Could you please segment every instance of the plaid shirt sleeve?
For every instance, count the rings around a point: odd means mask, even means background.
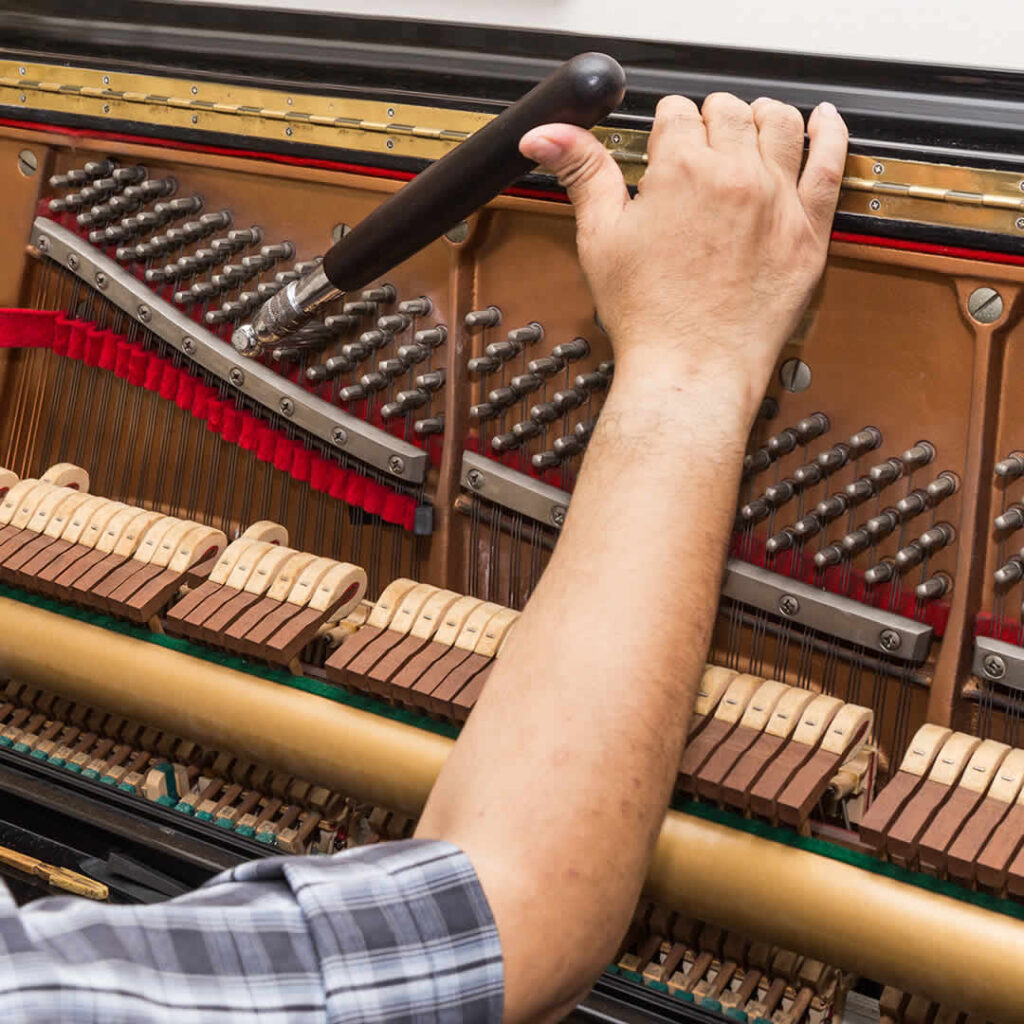
[[[0,885],[0,1020],[72,1020],[80,1022],[174,1021],[178,1024],[252,1018],[265,1022],[500,1021],[503,1003],[502,961],[497,929],[469,858],[456,848],[442,842],[409,840],[355,849],[332,857],[276,858],[248,863],[219,876],[188,896],[149,906],[112,906],[71,898],[48,898],[19,909]]]

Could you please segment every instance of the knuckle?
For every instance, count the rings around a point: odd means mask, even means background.
[[[680,95],[672,94],[663,97],[656,106],[656,117],[663,118],[673,118],[683,116],[692,116],[697,113],[696,105],[689,99]]]
[[[815,175],[817,188],[823,192],[830,193],[838,190],[842,181],[842,170],[837,166],[830,164],[820,166],[816,171]]]
[[[705,116],[709,116],[738,121],[750,121],[753,117],[753,112],[750,106],[733,94],[726,92],[716,92],[708,95],[704,102],[703,111]]]

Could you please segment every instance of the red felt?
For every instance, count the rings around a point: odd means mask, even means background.
[[[56,322],[59,314],[55,311],[46,311],[12,308],[0,308],[0,348],[49,348],[53,346]]]

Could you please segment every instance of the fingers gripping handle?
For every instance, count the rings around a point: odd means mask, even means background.
[[[421,173],[371,213],[326,253],[322,265],[271,298],[258,312],[253,322],[236,330],[233,344],[242,352],[253,356],[295,329],[321,305],[342,293],[358,290],[426,246],[526,173],[534,165],[519,153],[519,140],[532,128],[549,123],[568,123],[587,128],[593,127],[619,105],[625,92],[625,75],[617,61],[601,53],[584,53],[570,60],[488,124]]]

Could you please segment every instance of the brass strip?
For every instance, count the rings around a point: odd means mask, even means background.
[[[492,114],[393,101],[339,98],[222,83],[8,60],[0,62],[0,104],[25,110],[76,115],[101,121],[134,120],[181,131],[206,131],[259,140],[284,141],[427,161],[438,159],[492,119]],[[875,218],[970,229],[1024,238],[1024,176],[1010,172],[851,154],[847,162],[839,210]],[[646,164],[647,131],[600,127],[594,132],[621,165],[628,184],[637,185]]]

